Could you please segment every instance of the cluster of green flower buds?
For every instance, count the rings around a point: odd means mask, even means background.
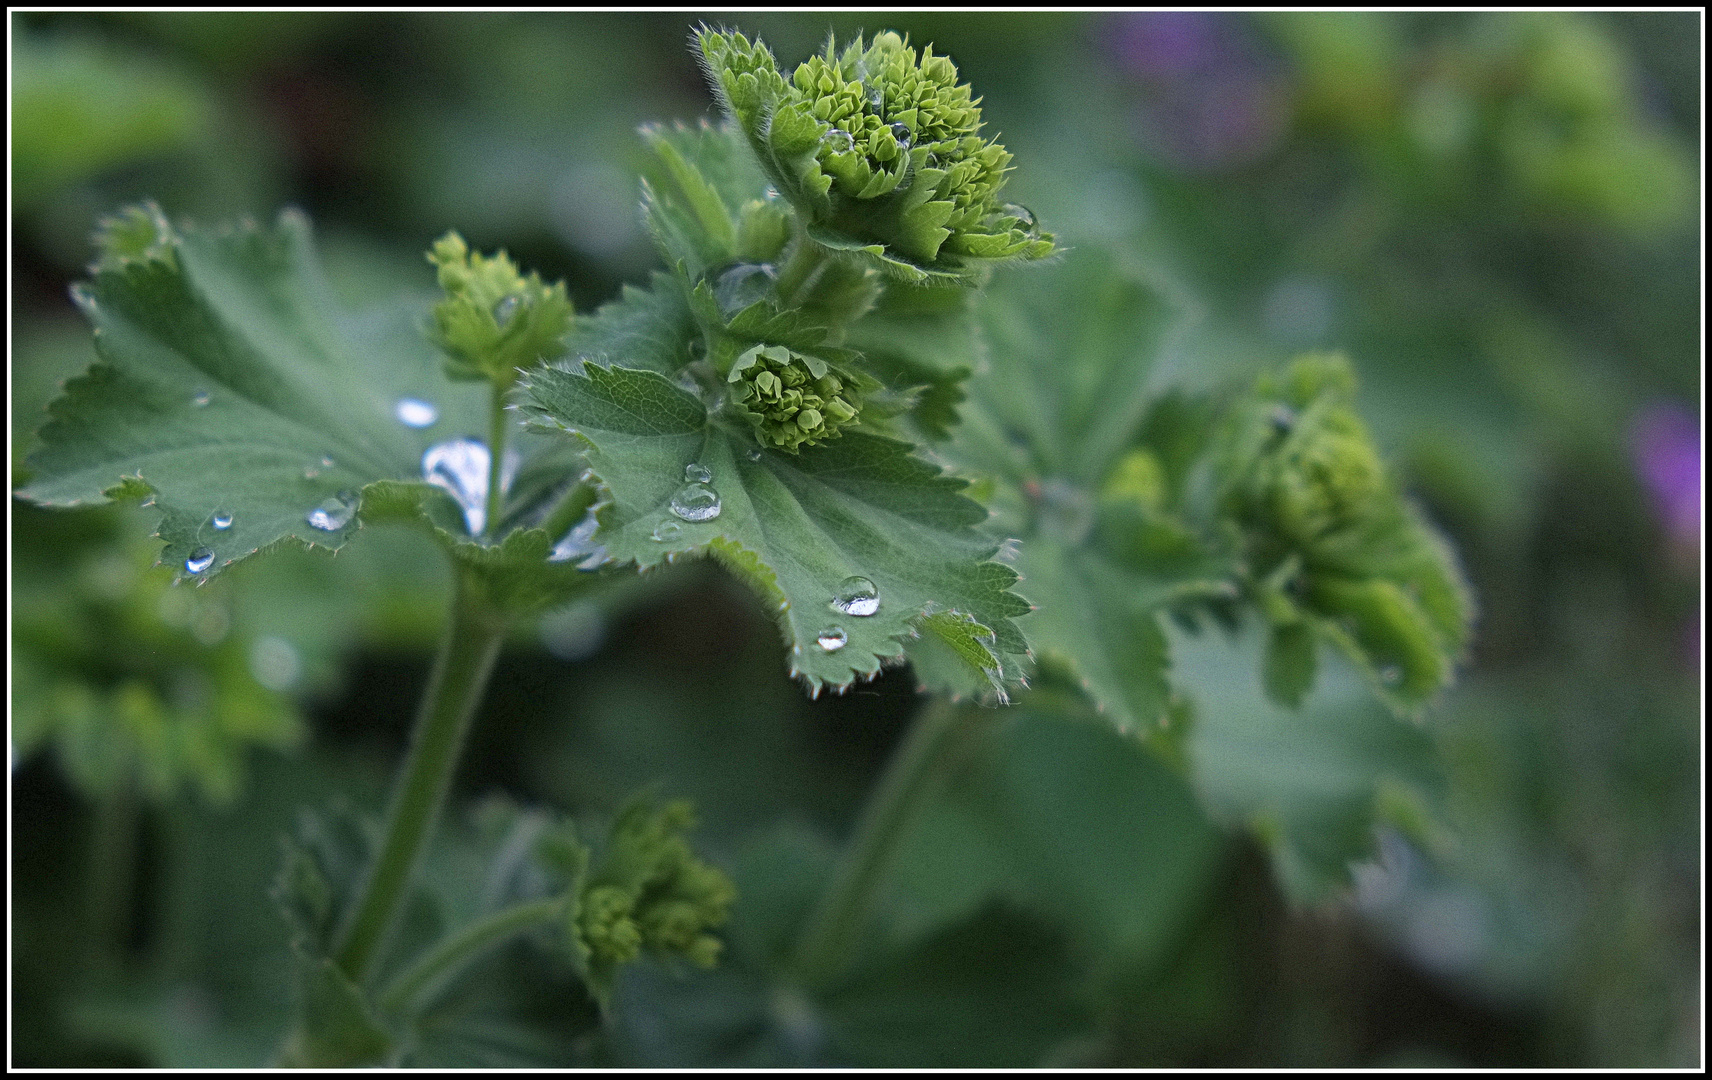
[[[1356,384],[1352,368],[1342,355],[1301,356],[1277,376],[1264,376],[1232,416],[1222,437],[1222,505],[1241,531],[1249,584],[1274,633],[1267,663],[1267,683],[1274,696],[1293,706],[1313,682],[1315,634],[1328,637],[1360,662],[1377,680],[1379,693],[1401,711],[1411,711],[1448,683],[1467,636],[1472,604],[1448,547],[1391,485],[1369,435],[1354,409]]]
[[[771,180],[809,222],[809,236],[831,247],[864,252],[897,277],[920,281],[930,276],[965,276],[984,261],[1044,257],[1053,251],[1052,237],[1041,232],[1027,209],[998,202],[1012,156],[998,143],[981,135],[980,108],[950,60],[927,47],[919,53],[895,32],[880,33],[867,45],[860,37],[840,51],[830,39],[824,53],[801,63],[787,81],[767,47],[737,34],[702,29],[696,43],[715,89],[749,140]]]
[[[733,389],[733,399],[744,411],[762,445],[796,453],[803,446],[842,436],[841,427],[854,421],[862,408],[854,380],[833,370],[824,360],[775,345],[757,345],[740,354],[727,377]]]
[[[446,371],[451,379],[492,382],[502,390],[512,384],[519,369],[564,354],[563,338],[571,324],[574,312],[562,282],[547,286],[535,272],[525,277],[504,251],[490,257],[471,251],[459,233],[450,232],[434,243],[426,258],[437,268],[438,281],[446,297],[433,308],[434,338],[447,354]]]
[[[678,955],[703,968],[716,964],[722,943],[708,931],[724,923],[736,894],[724,873],[696,858],[682,835],[695,824],[690,804],[676,801],[656,808],[646,800],[636,800],[619,813],[601,861],[584,886],[574,919],[575,940],[600,984],[609,986],[611,973],[646,949],[656,955]]]

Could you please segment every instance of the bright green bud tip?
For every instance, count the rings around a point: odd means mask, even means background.
[[[447,354],[447,373],[451,378],[489,381],[502,388],[511,385],[518,369],[558,357],[566,350],[562,339],[570,327],[574,312],[562,282],[546,286],[536,273],[525,277],[504,251],[490,257],[471,251],[461,236],[452,231],[435,242],[426,257],[437,269],[438,281],[445,297],[433,310],[435,340]]]
[[[113,269],[128,263],[154,260],[169,261],[174,259],[175,234],[158,205],[151,201],[135,206],[127,207],[99,221],[93,239],[100,254],[97,264],[98,269]]]
[[[854,422],[862,408],[850,379],[833,374],[819,359],[801,356],[782,346],[756,346],[739,355],[728,376],[733,398],[750,421],[761,444],[793,452],[842,435],[842,428]]]
[[[898,33],[882,32],[867,46],[860,37],[841,50],[832,42],[784,78],[767,48],[735,34],[700,31],[698,44],[711,81],[777,187],[808,221],[817,243],[862,253],[892,275],[910,280],[967,276],[981,261],[1040,258],[1054,251],[1053,237],[1040,231],[1031,213],[999,200],[1012,157],[998,142],[981,134],[981,111],[969,85],[959,82],[954,63],[927,47],[918,52]]]

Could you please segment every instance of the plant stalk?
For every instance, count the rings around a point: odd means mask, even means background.
[[[494,913],[476,921],[442,942],[421,958],[391,984],[380,999],[380,1006],[386,1012],[396,1014],[406,1011],[427,991],[477,958],[486,951],[534,927],[559,917],[564,912],[566,897],[559,897],[521,903]]]
[[[957,747],[980,719],[976,711],[959,708],[946,699],[935,697],[916,717],[862,812],[853,835],[843,853],[829,885],[798,940],[793,967],[798,978],[808,987],[821,987],[838,975],[849,961],[873,911],[888,868],[905,833],[946,771],[945,766]]]
[[[491,395],[489,440],[490,463],[488,473],[483,536],[492,537],[499,525],[504,505],[504,495],[502,482],[504,453],[507,430],[507,420],[504,407],[504,392],[496,387]]]
[[[810,239],[799,223],[796,228],[790,255],[781,269],[775,284],[775,290],[782,308],[800,306],[800,294],[809,288],[825,264],[828,253]]]
[[[418,714],[409,752],[396,785],[386,821],[383,842],[371,872],[334,954],[339,967],[356,983],[363,983],[400,910],[414,871],[447,796],[465,738],[488,681],[507,627],[504,615],[487,604],[466,571],[459,574],[450,621]]]
[[[551,511],[542,524],[550,540],[561,540],[567,532],[583,518],[589,508],[596,500],[598,493],[593,484],[582,482],[569,491]]]

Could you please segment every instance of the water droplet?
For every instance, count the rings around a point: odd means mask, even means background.
[[[707,466],[693,462],[685,466],[684,478],[688,483],[711,484],[712,472]]]
[[[757,447],[753,447],[745,453],[749,461],[759,461],[763,456],[763,452],[761,448]]]
[[[1401,683],[1403,675],[1401,669],[1396,666],[1386,666],[1380,670],[1380,678],[1387,686],[1395,686]]]
[[[688,483],[672,496],[669,505],[672,513],[689,522],[703,522],[717,517],[721,511],[721,502],[717,491],[704,483]]]
[[[272,636],[264,636],[255,641],[250,650],[249,665],[252,676],[265,688],[276,691],[289,690],[299,678],[302,665],[297,651],[287,640]]]
[[[879,115],[883,115],[884,108],[884,96],[883,91],[880,87],[875,87],[870,89],[868,96],[868,102],[874,114]]]
[[[821,137],[821,144],[834,154],[842,154],[850,152],[854,146],[854,139],[849,133],[839,128],[833,127]]]
[[[496,322],[501,328],[505,328],[515,314],[520,304],[520,298],[516,296],[507,296],[496,303],[493,310],[493,315]]]
[[[401,398],[396,403],[395,414],[400,422],[411,428],[424,428],[432,425],[438,420],[438,410],[434,405],[424,400],[412,398]]]
[[[223,531],[230,528],[233,523],[233,517],[230,513],[220,512],[216,512],[211,519],[211,524],[214,529]]]
[[[488,476],[491,460],[487,446],[476,439],[454,439],[434,445],[425,452],[422,461],[422,473],[426,481],[447,491],[458,503],[463,512],[468,533],[478,537],[485,529]]]
[[[215,552],[209,547],[199,547],[192,552],[185,562],[185,570],[191,574],[200,574],[207,570],[214,562]]]
[[[359,501],[357,495],[351,491],[343,491],[325,500],[306,515],[307,523],[317,529],[330,532],[339,530],[347,525],[355,514]]]
[[[723,272],[716,281],[714,289],[715,299],[721,311],[728,317],[763,299],[771,292],[776,275],[774,267],[769,264],[739,264]]]
[[[592,538],[597,526],[594,512],[590,510],[578,524],[554,547],[548,557],[548,561],[557,563],[575,560],[578,570],[593,570],[606,561],[606,549],[604,545],[593,543]]]
[[[877,611],[880,603],[878,590],[871,580],[860,576],[851,576],[841,582],[831,603],[832,607],[843,613],[859,617],[873,616]]]
[[[1007,203],[1000,209],[1003,214],[1018,218],[1019,227],[1029,233],[1038,233],[1038,224],[1035,214],[1025,206],[1013,203]]]
[[[891,124],[890,130],[896,141],[900,152],[906,152],[912,147],[912,132],[908,126],[900,122]]]
[[[816,638],[818,644],[825,652],[835,652],[845,647],[848,641],[848,636],[842,627],[834,625],[820,631]]]
[[[769,201],[775,200],[780,198],[780,194],[776,187],[770,185],[765,189],[764,198]]]
[[[674,519],[665,519],[656,526],[652,533],[652,539],[658,542],[669,542],[678,538],[682,532],[682,524]]]
[[[211,393],[205,389],[199,389],[193,395],[191,400],[194,407],[200,408],[205,407],[211,403]]]

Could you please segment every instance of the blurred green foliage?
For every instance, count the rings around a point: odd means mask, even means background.
[[[1455,542],[1482,606],[1467,670],[1418,728],[1393,721],[1331,651],[1299,712],[1267,701],[1258,628],[1171,627],[1173,722],[1144,743],[1096,722],[1061,671],[1010,710],[987,712],[903,848],[874,931],[846,984],[810,997],[783,977],[785,953],[913,700],[910,672],[893,672],[839,700],[808,702],[778,671],[775,627],[747,594],[710,567],[682,567],[591,594],[512,642],[478,724],[451,837],[432,855],[410,933],[420,942],[490,901],[476,872],[519,820],[507,797],[602,820],[642,783],[696,801],[708,858],[737,882],[726,962],[710,973],[643,963],[618,979],[610,1027],[575,978],[527,948],[507,946],[474,972],[470,994],[424,1015],[412,1065],[1694,1065],[1699,1059],[1699,538],[1668,533],[1632,435],[1644,405],[1699,400],[1698,14],[906,15],[886,20],[765,13],[747,21],[782,56],[807,56],[827,35],[894,28],[953,57],[1021,169],[1007,188],[1068,245],[1108,245],[1181,286],[1199,315],[1149,377],[1182,389],[1099,463],[1110,512],[1161,516],[1183,484],[1174,416],[1304,350],[1340,349],[1358,361],[1360,409],[1389,468]],[[20,1065],[259,1066],[277,1050],[291,997],[290,951],[265,897],[298,805],[384,789],[443,609],[450,580],[429,540],[389,531],[335,559],[288,551],[199,590],[169,590],[134,519],[109,507],[50,515],[13,502],[13,1061]],[[226,14],[14,14],[13,482],[54,385],[92,358],[67,296],[99,216],[145,197],[202,222],[300,204],[317,220],[333,288],[351,306],[430,284],[419,253],[448,227],[566,285],[580,312],[642,277],[651,257],[634,205],[642,120],[707,116],[712,105],[684,45],[694,19],[678,15]],[[918,356],[888,361],[939,385]]]

